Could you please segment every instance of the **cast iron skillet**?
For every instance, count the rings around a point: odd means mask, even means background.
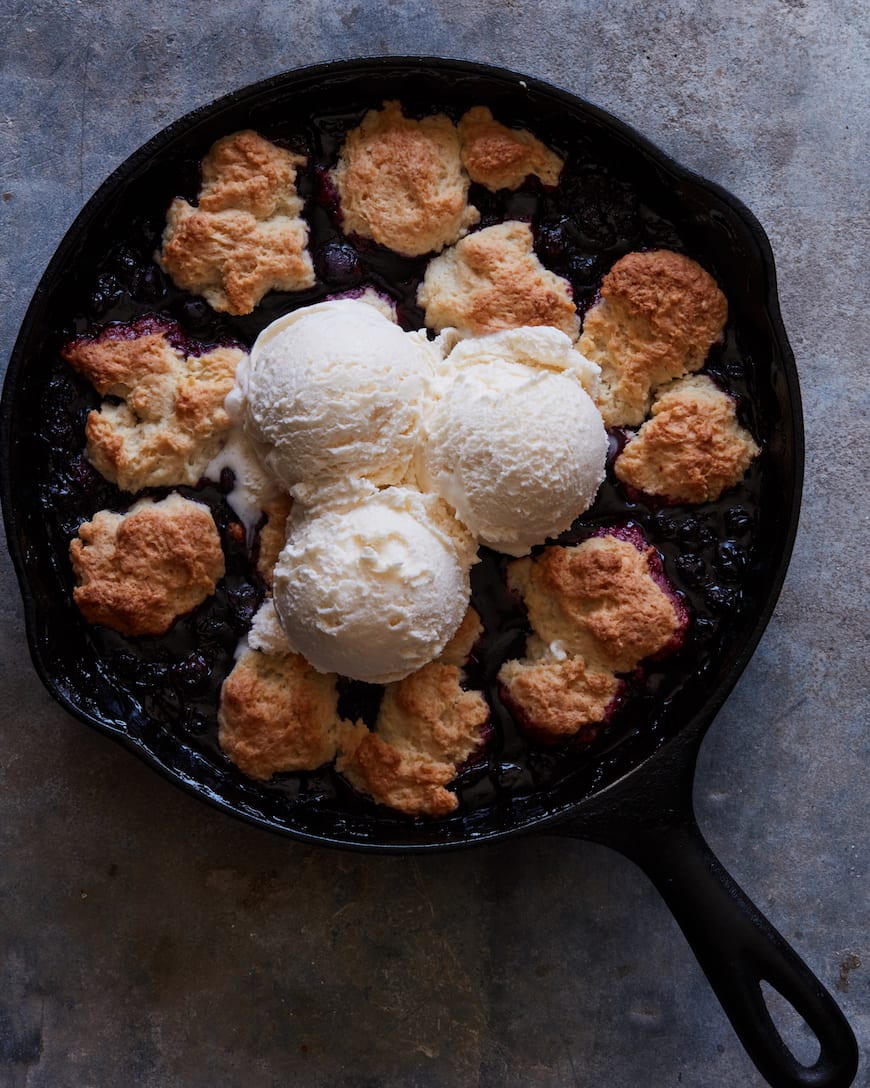
[[[828,992],[726,873],[704,842],[692,812],[692,779],[700,741],[758,643],[781,589],[797,526],[803,463],[802,419],[796,370],[779,313],[773,259],[767,239],[751,213],[725,191],[685,171],[624,124],[563,91],[503,70],[442,59],[383,58],[321,65],[281,76],[236,92],[175,122],[129,158],[88,202],[60,246],[34,296],[10,361],[2,401],[2,496],[10,551],[21,583],[29,643],[37,671],[51,694],[74,715],[120,741],[189,791],[255,824],[311,842],[383,851],[434,850],[493,841],[534,829],[595,840],[623,852],[649,875],[671,908],[754,1063],[771,1084],[841,1088],[851,1083],[857,1067],[856,1040]],[[252,317],[217,321],[148,270],[168,198],[195,193],[196,163],[216,137],[247,126],[315,148],[314,158],[329,162],[345,128],[386,98],[399,98],[411,110],[445,109],[456,115],[476,103],[527,126],[582,167],[575,221],[592,193],[603,212],[574,231],[571,270],[579,305],[590,302],[599,274],[632,244],[683,247],[713,271],[730,301],[729,334],[710,368],[742,396],[744,415],[765,451],[732,503],[698,514],[634,504],[627,513],[651,535],[681,589],[693,584],[679,550],[686,546],[708,573],[724,561],[715,539],[724,524],[742,541],[741,574],[729,585],[686,591],[701,603],[692,643],[673,664],[649,676],[649,690],[610,732],[584,752],[547,753],[521,742],[494,693],[495,712],[508,738],[485,772],[473,769],[463,778],[458,815],[436,822],[405,820],[359,799],[329,775],[287,776],[265,786],[250,783],[228,765],[214,745],[213,704],[239,631],[221,617],[250,615],[250,588],[233,567],[214,607],[180,623],[169,653],[143,639],[132,645],[86,625],[70,602],[69,538],[84,513],[122,501],[73,455],[89,397],[58,361],[59,345],[93,321],[128,318],[155,308],[177,315],[190,333],[251,339],[283,310],[323,295],[269,296]],[[801,1065],[784,1044],[767,1010],[759,983],[764,980],[781,993],[808,1023],[821,1043],[817,1062]],[[375,250],[364,256],[370,281],[420,273]],[[215,648],[209,661],[216,678],[203,685],[195,654],[167,663],[199,641]],[[521,194],[490,210],[496,216],[528,214],[536,198]],[[483,581],[477,586],[482,611],[499,609],[498,593]],[[591,528],[614,519],[605,495],[589,515]],[[313,225],[314,244],[337,239],[323,214]],[[416,328],[421,315],[399,292],[400,317]],[[221,510],[219,489],[200,493]],[[558,230],[549,253],[560,260]],[[493,689],[485,667],[480,682]]]

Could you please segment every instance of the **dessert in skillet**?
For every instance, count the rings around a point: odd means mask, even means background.
[[[704,575],[705,536],[682,514],[673,523],[689,545],[664,565],[655,538],[670,531],[661,509],[702,508],[738,487],[759,451],[720,375],[699,374],[723,333],[728,305],[714,278],[693,259],[660,245],[611,254],[591,307],[576,303],[577,260],[548,267],[544,224],[573,165],[529,131],[511,126],[481,105],[456,114],[413,115],[389,101],[348,127],[325,171],[340,200],[314,216],[296,188],[306,157],[249,130],[224,136],[206,153],[197,195],[170,202],[158,260],[179,300],[199,295],[220,316],[203,343],[185,330],[185,306],[88,329],[68,342],[62,356],[104,401],[86,417],[89,463],[118,491],[112,509],[90,510],[70,540],[75,600],[87,621],[131,640],[156,639],[164,654],[210,628],[196,618],[207,602],[245,600],[235,661],[225,660],[208,716],[219,750],[246,776],[267,785],[302,773],[411,817],[446,817],[460,806],[461,783],[490,772],[513,725],[524,745],[554,746],[568,758],[610,728],[647,675],[692,636],[684,588]],[[516,217],[519,206],[536,206],[541,223]],[[249,313],[257,337],[231,324]],[[635,512],[648,510],[643,533],[632,524]],[[327,278],[317,282],[309,247]],[[360,276],[371,253],[371,284]]]

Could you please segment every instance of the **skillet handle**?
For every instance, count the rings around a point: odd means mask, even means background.
[[[748,898],[710,850],[699,829],[689,806],[654,828],[635,828],[635,834],[608,838],[609,843],[640,866],[656,886],[680,926],[750,1058],[773,1088],[849,1088],[858,1067],[858,1048],[853,1032],[830,994],[791,947]],[[763,980],[777,990],[807,1023],[820,1044],[820,1054],[813,1066],[802,1065],[785,1045],[770,1015],[760,985]]]

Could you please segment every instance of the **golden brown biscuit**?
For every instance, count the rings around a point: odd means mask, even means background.
[[[613,467],[618,478],[635,489],[677,501],[695,503],[715,500],[725,491],[737,484],[760,451],[752,436],[737,422],[734,400],[705,375],[698,375],[675,382],[661,389],[652,405],[652,418],[643,424],[637,436],[627,444]]]
[[[532,229],[528,223],[508,221],[469,235],[429,264],[418,292],[418,303],[426,310],[426,325],[438,331],[453,326],[464,336],[476,336],[524,326],[554,326],[576,340],[579,324],[569,283],[543,267],[533,249]]]
[[[556,186],[564,161],[528,131],[509,128],[495,120],[487,107],[474,107],[460,119],[458,128],[461,144],[462,162],[472,181],[483,184],[491,191],[518,188],[529,175],[535,175],[547,186]]]
[[[292,652],[286,633],[283,628],[271,597],[267,596],[253,617],[247,635],[247,641],[249,648],[274,656],[282,656]]]
[[[373,734],[361,723],[346,728],[342,734],[337,768],[356,787],[379,803],[413,816],[443,816],[457,808],[457,797],[445,788],[456,775],[457,766],[469,758],[486,741],[490,712],[481,692],[463,689],[461,669],[483,629],[478,614],[470,606],[458,631],[438,659],[400,681],[386,685]]]
[[[435,661],[402,680],[386,686],[376,724],[376,730],[381,739],[401,752],[424,756],[450,765],[452,771],[482,745],[489,716],[489,708],[481,692],[463,689],[461,684],[462,674],[459,667]]]
[[[466,664],[475,645],[483,633],[483,627],[478,612],[470,605],[458,629],[443,649],[436,660],[444,664],[461,667]]]
[[[677,638],[685,625],[685,617],[675,598],[666,593],[654,576],[656,562],[654,549],[646,545],[641,551],[633,543],[608,535],[593,537],[576,546],[550,546],[537,556],[513,561],[508,568],[509,585],[522,595],[534,634],[529,640],[528,656],[532,658],[561,655],[582,657],[590,668],[606,672],[630,672],[641,660],[664,650]]]
[[[223,683],[218,714],[220,746],[229,759],[251,778],[264,780],[279,772],[315,769],[334,758],[341,719],[338,715],[335,676],[318,673],[297,653],[274,656],[252,651],[241,658]]]
[[[587,741],[594,739],[599,727],[606,719],[623,685],[612,673],[588,668],[582,657],[568,657],[563,659],[547,658],[539,660],[510,660],[501,667],[498,676],[503,698],[525,730],[545,742],[555,743],[579,734]]]
[[[315,280],[312,262],[307,249],[308,227],[301,218],[278,215],[262,220],[245,211],[230,209],[215,213],[195,209],[184,200],[177,198],[170,205],[160,261],[177,286],[203,296],[215,310],[240,315],[250,313],[268,291],[299,291],[313,285]]]
[[[278,147],[251,130],[243,130],[216,141],[202,161],[202,184],[196,209],[180,197],[170,204],[159,262],[179,287],[202,295],[215,310],[237,314],[249,313],[269,290],[297,291],[314,285],[314,268],[307,250],[308,226],[300,216],[303,204],[296,191],[296,168],[306,163],[304,157]]]
[[[415,256],[439,250],[457,240],[480,218],[477,210],[467,204],[468,178],[461,167],[459,139],[454,125],[443,113],[415,120],[403,116],[400,102],[385,102],[382,110],[369,110],[359,127],[348,132],[333,177],[340,199],[345,233],[364,236],[405,255]]]
[[[70,557],[78,584],[72,592],[76,603],[89,623],[101,624],[128,636],[165,634],[176,618],[190,611],[214,592],[217,581],[224,575],[224,558],[218,533],[208,507],[173,494],[159,502],[141,501],[124,514],[102,510],[80,527],[70,546]]]
[[[201,163],[202,184],[197,204],[202,211],[215,212],[230,210],[246,211],[258,219],[267,219],[277,215],[295,217],[301,215],[303,203],[296,190],[297,168],[305,166],[306,158],[279,147],[251,130],[243,130],[219,139],[210,149]]]
[[[148,319],[123,328],[112,327],[95,338],[74,340],[63,349],[62,356],[102,394],[121,398],[121,403],[106,403],[89,414],[86,426],[88,456],[100,472],[124,491],[135,492],[145,487],[196,484],[229,432],[230,423],[223,401],[233,385],[236,367],[244,354],[240,348],[220,347],[200,355],[188,355],[173,344],[173,328]]]
[[[259,532],[259,548],[257,556],[257,570],[271,590],[274,570],[278,557],[286,542],[286,522],[292,508],[292,498],[288,495],[281,495],[266,504],[264,511],[266,520]]]
[[[458,804],[457,796],[445,788],[455,774],[454,766],[408,751],[400,751],[359,723],[354,726],[347,726],[341,731],[336,769],[357,789],[371,797],[376,802],[411,816],[443,817],[455,810]]]
[[[699,264],[687,257],[667,250],[629,253],[618,261],[602,281],[601,300],[586,313],[578,348],[582,354],[602,367],[598,405],[607,426],[640,425],[647,413],[652,392],[660,385],[701,368],[713,343],[721,337],[727,314],[727,301],[714,280]]]

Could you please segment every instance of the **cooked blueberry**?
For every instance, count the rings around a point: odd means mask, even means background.
[[[558,263],[565,257],[567,247],[564,226],[542,226],[537,229],[537,251],[544,263]]]
[[[753,523],[753,518],[745,508],[741,506],[735,506],[726,513],[725,519],[728,530],[733,534],[738,535],[751,530]]]
[[[258,605],[258,596],[252,585],[245,584],[228,590],[227,595],[228,601],[234,613],[238,624],[244,628],[249,625]]]
[[[323,167],[318,167],[316,171],[316,189],[319,203],[340,220],[341,215],[340,200],[337,189],[332,179],[330,171]]]
[[[136,270],[131,283],[131,290],[135,299],[144,302],[155,302],[162,298],[166,292],[165,280],[160,270],[153,266]]]
[[[655,520],[658,531],[665,537],[671,537],[676,535],[680,530],[680,526],[679,521],[670,514],[664,511],[660,511],[655,517]]]
[[[746,566],[746,557],[744,551],[734,543],[726,542],[719,546],[717,558],[717,565],[721,574],[730,578],[739,578]]]
[[[598,280],[599,274],[599,266],[598,261],[594,257],[587,254],[575,254],[570,261],[570,273],[573,279],[585,284],[590,284]]]
[[[725,587],[718,585],[712,585],[707,587],[704,594],[708,606],[714,611],[723,613],[735,611],[740,601],[740,591],[730,587]]]
[[[105,273],[98,277],[96,286],[91,297],[91,304],[97,316],[101,316],[114,305],[118,302],[124,293],[123,288],[116,277],[109,273]]]
[[[226,624],[220,619],[207,614],[198,617],[195,622],[195,628],[197,633],[200,638],[206,641],[219,641],[221,637],[226,631]]]
[[[357,283],[363,274],[358,255],[354,248],[348,243],[332,242],[322,247],[316,255],[316,270],[319,277],[332,284],[345,286]]]
[[[702,524],[696,518],[690,517],[684,520],[678,531],[678,538],[683,547],[700,549],[712,541],[713,535],[710,529]]]
[[[611,176],[606,171],[586,170],[578,173],[564,187],[571,193],[575,227],[591,247],[597,249],[610,247],[621,241],[628,242],[636,236],[640,226],[637,207],[637,198],[632,186]]]
[[[116,266],[121,273],[131,275],[138,270],[140,262],[135,253],[128,247],[122,247],[117,254],[115,262]]]
[[[203,684],[208,680],[211,670],[211,662],[201,651],[194,651],[185,658],[173,666],[170,673],[173,682],[187,689],[195,688]]]
[[[183,726],[186,732],[195,736],[200,736],[207,732],[210,726],[209,719],[204,715],[188,707],[184,715]]]
[[[213,312],[207,303],[201,299],[191,299],[185,301],[181,307],[185,319],[191,326],[199,326],[209,322],[213,315]]]
[[[706,565],[702,557],[696,554],[689,553],[678,556],[675,562],[678,570],[686,582],[692,585],[699,585],[704,579],[706,575]]]
[[[66,470],[66,478],[71,486],[84,490],[95,484],[103,483],[103,479],[90,463],[82,454],[71,459]]]

